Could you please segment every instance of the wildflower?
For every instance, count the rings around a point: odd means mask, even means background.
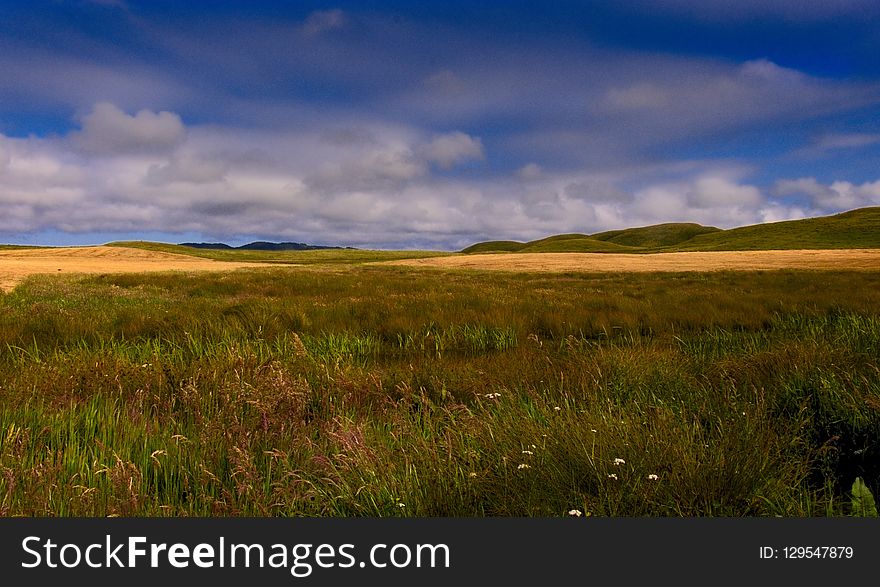
[[[501,396],[501,394],[497,392],[493,393],[491,393],[485,394],[484,398],[485,397],[489,399],[493,399],[497,398]]]
[[[562,408],[559,406],[554,406],[554,411],[561,411]]]
[[[597,433],[597,430],[595,429],[591,429],[591,432],[596,433]]]
[[[530,467],[531,466],[525,463],[521,463],[523,464],[519,464],[517,468],[518,470],[529,469]]]
[[[625,460],[621,458],[615,458],[613,462],[614,465],[617,466],[622,465],[620,464],[625,464]]]
[[[658,475],[654,474],[649,474],[647,478],[650,480],[657,480],[659,479]]]
[[[477,477],[477,473],[475,472],[470,472],[468,476],[472,478],[476,478]]]
[[[401,508],[405,508],[407,506],[402,502],[398,502],[397,505],[397,507]]]
[[[571,509],[573,510],[569,510],[568,515],[574,517],[581,517],[583,514],[583,512],[577,509]]]
[[[608,475],[608,478],[611,479],[617,480],[618,478],[619,477],[615,474],[613,473]]]
[[[523,449],[522,454],[528,455],[532,455],[535,453],[532,451],[528,450],[524,450]]]

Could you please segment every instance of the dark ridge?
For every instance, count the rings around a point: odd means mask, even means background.
[[[192,248],[203,249],[212,249],[223,250],[232,249],[234,248],[224,243],[180,243],[180,246],[184,246]]]
[[[320,245],[311,245],[303,243],[287,242],[275,243],[262,241],[258,241],[236,247],[233,247],[224,243],[181,243],[180,246],[201,249],[230,250],[249,250],[272,251],[293,251],[314,250],[337,249],[350,249],[353,247],[326,246]]]

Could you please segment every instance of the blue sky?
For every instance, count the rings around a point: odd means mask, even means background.
[[[725,227],[834,213],[880,202],[880,4],[873,0],[739,0],[632,0],[540,3],[534,2],[141,2],[134,0],[0,2],[0,243],[85,244],[140,237],[171,242],[281,240],[366,247],[455,249],[486,238],[531,239],[562,232],[590,232],[662,222],[689,221]]]

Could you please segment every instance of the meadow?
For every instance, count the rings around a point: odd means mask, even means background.
[[[0,516],[563,516],[573,509],[594,516],[834,516],[851,514],[849,489],[859,476],[876,495],[880,481],[880,272],[794,271],[623,274],[544,274],[425,270],[345,262],[344,252],[296,252],[313,265],[203,274],[167,273],[78,276],[32,276],[0,300]]]

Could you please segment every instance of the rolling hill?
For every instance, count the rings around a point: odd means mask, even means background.
[[[652,248],[678,245],[702,234],[708,234],[721,231],[721,229],[693,223],[666,223],[650,226],[611,231],[594,234],[591,238],[598,240],[630,247],[648,247]]]
[[[625,252],[640,253],[655,252],[816,249],[880,248],[880,206],[853,210],[831,216],[761,224],[724,230],[692,223],[671,223],[603,232],[591,235],[579,234],[558,235],[524,243],[513,241],[487,241],[464,248],[461,253],[518,252]]]

